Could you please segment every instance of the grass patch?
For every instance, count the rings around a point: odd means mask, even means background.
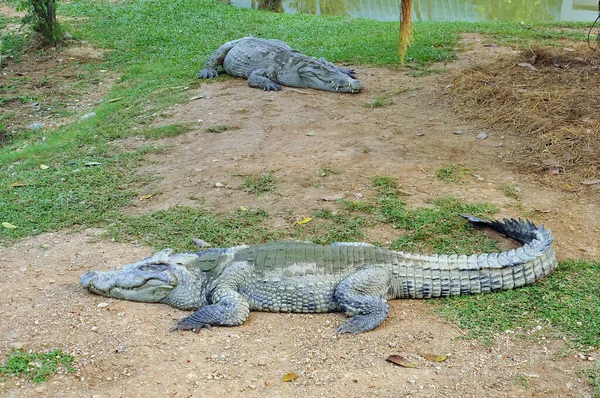
[[[235,128],[233,126],[225,125],[218,125],[213,127],[207,128],[205,129],[205,133],[216,134],[222,133],[231,130]]]
[[[468,338],[476,338],[489,343],[493,341],[494,333],[502,333],[510,330],[525,337],[566,337],[568,344],[579,349],[587,349],[600,347],[600,306],[600,264],[581,261],[563,261],[551,275],[535,284],[514,290],[492,294],[444,299],[444,304],[436,310],[447,319],[456,323],[466,330]],[[538,332],[533,332],[539,324],[543,328]]]
[[[0,374],[7,375],[13,377],[25,377],[36,383],[46,381],[49,376],[59,373],[73,373],[75,370],[73,363],[75,358],[59,349],[41,353],[27,353],[20,351],[14,351],[0,369]]]
[[[364,228],[368,222],[364,217],[355,215],[346,211],[336,212],[325,209],[321,209],[313,211],[313,222],[300,227],[295,238],[299,240],[309,240],[315,243],[322,244],[328,244],[334,242],[344,242],[361,241],[364,237]]]
[[[339,169],[326,165],[320,167],[317,171],[317,175],[320,177],[326,177],[332,175],[338,175],[343,173],[343,170]]]
[[[225,214],[217,214],[206,207],[196,208],[178,206],[169,209],[142,216],[120,215],[117,221],[109,226],[108,235],[113,239],[120,241],[135,241],[159,248],[169,247],[179,251],[192,250],[198,250],[190,239],[200,238],[216,246],[225,247],[238,245],[244,243],[261,243],[281,239],[284,232],[266,227],[267,213],[261,210],[239,210]]]
[[[449,183],[460,183],[463,179],[465,175],[473,171],[472,169],[461,167],[457,165],[448,165],[450,166],[443,167],[437,170],[435,176],[440,180]]]
[[[389,106],[394,104],[394,99],[388,96],[377,96],[374,100],[370,101],[364,103],[363,106],[370,109],[382,107]]]
[[[593,386],[594,392],[593,398],[600,398],[600,361],[596,361],[594,366],[584,369],[583,369],[578,372],[578,376],[586,378],[589,383]]]
[[[257,196],[267,192],[276,192],[275,181],[275,177],[270,173],[266,173],[266,174],[251,176],[245,179],[240,188],[244,189],[248,191]]]
[[[26,43],[25,37],[21,34],[11,33],[10,32],[5,34],[0,37],[0,57],[7,57],[11,58],[16,62],[20,62],[23,48]]]
[[[512,198],[517,198],[520,191],[518,184],[514,183],[510,183],[512,184],[506,184],[501,187],[502,191],[505,195],[506,196]]]
[[[158,126],[150,126],[143,129],[138,134],[149,139],[159,139],[178,136],[186,133],[190,131],[194,128],[192,123],[176,123],[178,124],[173,124]]]

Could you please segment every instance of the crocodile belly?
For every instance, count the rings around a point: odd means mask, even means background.
[[[326,280],[321,276],[308,276],[288,278],[274,275],[263,275],[259,278],[249,281],[239,291],[247,300],[251,310],[275,312],[316,313],[323,312],[334,312],[340,310],[333,297],[338,280]]]

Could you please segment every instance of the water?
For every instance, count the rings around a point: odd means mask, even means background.
[[[598,0],[445,0],[412,0],[412,16],[414,21],[463,21],[467,22],[486,21],[552,22],[557,21],[570,21],[593,22],[598,15]],[[263,8],[288,13],[302,13],[315,15],[319,14],[366,18],[385,21],[399,21],[399,0],[231,0],[232,5],[248,8]]]

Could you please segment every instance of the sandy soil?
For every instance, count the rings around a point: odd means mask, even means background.
[[[36,351],[60,347],[76,356],[77,373],[54,376],[42,385],[19,379],[0,380],[0,395],[10,397],[32,396],[91,397],[174,396],[195,397],[306,397],[329,396],[352,397],[376,396],[451,397],[592,396],[592,389],[576,372],[592,363],[574,353],[558,359],[562,341],[524,341],[507,330],[492,347],[460,339],[462,331],[431,313],[428,303],[416,301],[393,301],[387,322],[372,332],[355,336],[335,336],[336,327],[345,317],[340,314],[308,315],[253,313],[243,326],[191,333],[168,333],[169,327],[186,313],[165,306],[114,300],[88,294],[77,283],[86,270],[110,268],[151,254],[151,248],[99,239],[100,230],[65,231],[33,237],[0,250],[0,354],[6,357],[14,348]],[[275,226],[285,227],[310,215],[313,209],[337,206],[321,199],[326,196],[373,196],[370,178],[379,174],[394,177],[401,183],[406,202],[417,207],[434,198],[451,195],[470,201],[494,203],[500,207],[499,216],[527,216],[552,228],[559,258],[600,259],[597,238],[600,228],[598,191],[591,186],[568,192],[542,185],[539,176],[524,174],[511,165],[511,152],[519,146],[519,137],[487,128],[488,139],[476,139],[484,127],[462,121],[452,112],[448,84],[460,68],[511,53],[509,49],[484,46],[481,37],[468,36],[470,47],[445,73],[415,79],[405,71],[358,67],[356,72],[366,86],[361,94],[349,95],[290,88],[268,93],[248,87],[241,79],[204,84],[189,97],[203,96],[164,114],[154,123],[195,122],[198,128],[182,136],[152,142],[165,147],[164,153],[149,155],[139,171],[162,177],[139,192],[152,198],[134,203],[127,211],[144,213],[179,205],[198,206],[192,196],[201,198],[222,212],[241,207],[267,209]],[[246,176],[268,172],[274,175],[278,192],[254,196],[238,188]],[[453,164],[473,170],[460,185],[438,181],[435,170]],[[368,232],[369,241],[387,242],[395,237],[392,229],[378,228]],[[401,354],[416,364],[417,368],[402,368],[384,361],[389,354]],[[363,105],[381,95],[393,99],[393,104],[371,109]],[[423,359],[423,353],[448,354],[450,359],[437,364]],[[131,149],[150,143],[140,138],[121,141],[119,146]],[[505,196],[501,186],[515,183],[521,190],[516,198]],[[219,134],[205,133],[206,128],[227,124],[236,128]],[[324,165],[344,172],[321,178],[316,171]],[[283,382],[283,376],[293,371],[300,377],[292,382]]]

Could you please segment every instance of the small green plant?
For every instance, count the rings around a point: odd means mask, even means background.
[[[241,188],[245,189],[251,192],[255,195],[259,195],[266,192],[276,192],[275,183],[275,179],[273,175],[269,173],[258,176],[252,176],[245,179],[241,186]]]
[[[415,91],[422,90],[422,87],[418,86],[419,87],[404,87],[394,90],[394,94],[400,94],[411,91]]]
[[[399,193],[399,186],[398,182],[394,178],[385,176],[376,176],[371,179],[373,188],[377,191],[380,196],[387,197],[396,197]]]
[[[326,177],[332,175],[338,175],[343,173],[342,169],[337,169],[330,166],[325,165],[320,167],[317,171],[317,175],[320,177]]]
[[[530,377],[524,374],[520,374],[515,376],[513,380],[513,384],[518,386],[526,390],[528,390],[531,388],[532,384]]]
[[[517,197],[520,190],[520,189],[516,183],[512,183],[510,184],[506,184],[501,187],[502,190],[504,194],[508,197],[512,198],[516,198]]]
[[[365,153],[369,153],[373,150],[370,147],[365,145],[366,146],[361,147],[361,152]]]
[[[56,18],[56,12],[57,0],[22,0],[17,8],[20,11],[26,11],[27,13],[23,20],[26,23],[31,23],[34,30],[42,34],[49,44],[54,45],[61,41],[62,37],[62,29]]]
[[[16,351],[9,357],[4,365],[0,369],[0,374],[4,374],[10,376],[24,376],[36,383],[44,382],[48,376],[58,373],[71,373],[75,371],[73,364],[75,358],[71,355],[66,353],[59,349],[44,353],[27,353],[20,351]]]
[[[436,177],[442,181],[450,183],[460,183],[466,174],[472,171],[471,169],[458,166],[459,165],[449,165],[441,168],[436,171]]]
[[[374,108],[389,106],[393,104],[394,104],[394,99],[388,96],[377,96],[374,100],[370,101],[367,102],[363,104],[364,107],[373,109]]]
[[[19,62],[22,49],[25,44],[26,40],[22,34],[17,34],[9,32],[4,35],[0,36],[0,67],[3,61],[2,58],[7,57],[11,57],[15,62]]]
[[[205,133],[219,134],[220,133],[234,129],[234,127],[233,126],[225,125],[218,125],[213,127],[207,128],[205,129]]]
[[[27,104],[37,102],[39,102],[40,98],[36,96],[26,95],[22,95],[24,96],[20,96],[19,99],[23,104]]]
[[[600,398],[600,360],[595,362],[594,366],[584,369],[583,369],[578,372],[579,376],[586,378],[589,383],[593,386],[594,392],[593,398]]]
[[[447,72],[447,68],[435,68],[427,67],[420,65],[413,64],[411,65],[407,65],[410,69],[411,67],[411,72],[410,72],[413,77],[421,77],[433,74],[443,73]]]

